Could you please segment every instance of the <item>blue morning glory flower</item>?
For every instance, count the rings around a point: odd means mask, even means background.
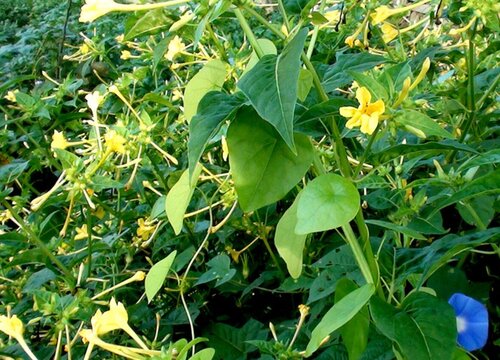
[[[486,307],[483,304],[472,298],[460,293],[455,293],[450,298],[448,302],[455,309],[458,335],[458,342],[460,346],[469,351],[477,350],[483,347],[486,343],[488,335],[488,315]]]

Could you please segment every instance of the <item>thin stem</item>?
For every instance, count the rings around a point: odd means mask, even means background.
[[[468,78],[467,97],[467,104],[469,112],[461,133],[459,140],[460,143],[463,143],[471,127],[474,122],[476,114],[476,109],[474,85],[474,45],[473,40],[477,29],[478,19],[476,19],[470,32],[469,39],[469,45],[466,59],[467,63]],[[450,155],[448,161],[452,162],[457,152],[455,149]]]
[[[368,154],[371,149],[372,146],[376,136],[381,127],[379,122],[378,124],[372,135],[371,135],[368,143],[360,159],[358,164],[355,169],[353,173],[353,178],[356,179],[359,174]]]
[[[221,43],[217,37],[217,36],[213,30],[212,26],[208,23],[207,22],[206,28],[217,49],[219,53],[220,58],[225,61],[227,61],[227,55],[223,45]]]
[[[374,280],[369,266],[362,249],[349,223],[346,225],[342,226],[343,231],[346,237],[346,240],[350,247],[353,252],[354,256],[366,281],[368,283],[374,284]]]
[[[250,6],[248,5],[244,5],[244,7],[245,11],[252,15],[255,18],[262,24],[281,39],[283,40],[286,39],[286,35],[281,32],[281,30],[272,24],[267,21],[269,20],[266,19]]]
[[[56,267],[58,267],[65,276],[66,279],[72,288],[75,280],[72,274],[68,268],[61,263],[59,259],[47,248],[45,244],[25,222],[22,218],[18,216],[16,212],[8,202],[4,200],[2,203],[19,225],[23,231],[27,233],[30,242],[41,250]]]
[[[266,237],[261,237],[262,241],[263,241],[265,246],[273,261],[282,275],[286,274],[285,273],[282,268],[279,262],[270,245]]]
[[[248,39],[250,43],[250,44],[257,55],[259,59],[263,57],[264,53],[261,48],[257,41],[257,40],[253,32],[241,11],[239,8],[234,8],[234,12],[239,22],[241,27]]]
[[[313,30],[313,34],[312,34],[311,38],[306,55],[309,59],[311,58],[317,38],[319,31],[319,25],[316,25]],[[319,6],[319,11],[323,16],[324,7],[325,9],[326,0],[321,0],[320,7]]]
[[[291,28],[286,12],[283,2],[283,0],[278,0],[278,4],[279,10],[283,18],[284,24],[286,28],[288,33],[289,33]]]

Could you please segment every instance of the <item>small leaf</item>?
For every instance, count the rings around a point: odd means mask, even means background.
[[[0,183],[4,184],[8,184],[12,182],[18,178],[24,171],[28,166],[28,161],[17,159],[7,164],[0,166]]]
[[[344,297],[329,310],[314,329],[311,334],[311,338],[308,344],[305,352],[305,356],[308,357],[314,353],[319,347],[321,343],[325,338],[345,324],[354,317],[369,300],[375,291],[375,288],[373,284],[366,284],[360,288],[353,291]]]
[[[427,136],[439,136],[445,138],[452,139],[453,137],[450,133],[442,128],[437,122],[426,115],[414,110],[405,110],[398,113],[394,118],[395,122],[401,125],[406,126],[410,126],[415,128],[423,132]]]
[[[412,238],[420,240],[426,240],[426,239],[422,234],[415,230],[405,226],[398,225],[393,223],[380,220],[365,220],[366,223],[382,227],[391,230],[404,234]]]
[[[189,122],[193,116],[197,113],[198,105],[202,98],[209,92],[213,90],[219,91],[223,86],[227,72],[226,65],[223,61],[215,59],[208,62],[203,67],[196,75],[191,78],[186,87],[184,94],[184,114],[187,121]]]
[[[215,350],[211,348],[206,348],[208,349],[204,349],[196,353],[196,354],[189,358],[191,360],[212,360],[215,354]]]
[[[298,203],[297,216],[298,221],[295,230],[296,234],[305,234],[333,229],[346,224],[356,216],[360,206],[360,199],[358,191],[352,182],[336,174],[325,174],[317,177],[309,183],[302,191],[300,199]]]
[[[387,91],[383,85],[378,81],[370,76],[348,70],[347,72],[358,84],[360,86],[366,87],[370,92],[372,96],[372,101],[380,99],[387,101],[389,97]]]
[[[293,153],[271,125],[260,118],[251,107],[246,107],[239,110],[234,122],[229,127],[227,138],[230,166],[239,202],[243,210],[248,212],[273,203],[284,197],[297,183],[305,174],[313,160],[313,148],[308,137],[296,133],[295,138],[297,156]]]
[[[297,216],[296,216],[300,192],[299,194],[290,208],[282,216],[277,225],[275,235],[275,245],[278,251],[278,252],[285,262],[291,277],[296,279],[301,275],[303,254],[305,242],[307,235],[297,235],[294,231],[297,221]]]
[[[188,170],[184,171],[180,178],[166,196],[165,206],[167,217],[174,230],[175,234],[177,235],[181,232],[183,223],[184,216],[189,204],[195,188],[201,170],[201,166],[197,166],[194,171],[190,182],[189,172]]]
[[[139,17],[132,17],[126,22],[125,29],[126,27],[124,40],[128,41],[139,36],[156,32],[162,29],[167,28],[172,24],[172,19],[169,18],[162,9],[157,9],[146,12],[143,16]]]
[[[313,77],[310,71],[306,69],[300,69],[298,84],[297,96],[300,101],[305,101],[312,87],[313,83]]]
[[[238,83],[238,87],[240,88],[250,101],[255,109],[263,119],[269,122],[278,132],[290,149],[295,152],[295,147],[293,135],[293,125],[294,111],[297,99],[297,92],[300,69],[300,58],[307,35],[307,29],[302,29],[285,47],[279,56],[269,55],[264,56],[260,60],[249,72],[244,75]]]
[[[257,39],[257,43],[258,43],[263,53],[263,55],[277,55],[277,51],[276,47],[272,41],[268,39],[262,38],[264,39]],[[256,51],[253,51],[247,64],[242,75],[244,75],[249,71],[258,63],[259,59],[259,58],[255,52]]]
[[[145,291],[149,303],[161,288],[166,277],[175,258],[177,251],[175,250],[167,256],[167,257],[153,265],[149,271],[145,279]]]

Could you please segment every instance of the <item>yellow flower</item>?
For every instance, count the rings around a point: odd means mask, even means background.
[[[24,326],[21,320],[15,315],[10,318],[4,315],[0,315],[0,330],[9,336],[14,338],[19,341],[19,338],[23,338]]]
[[[347,128],[351,129],[359,126],[361,132],[371,135],[376,128],[379,122],[380,115],[384,113],[385,109],[385,105],[383,101],[379,100],[374,103],[370,103],[371,99],[371,95],[367,88],[361,87],[356,90],[356,97],[360,105],[358,108],[350,107],[341,107],[339,110],[341,115],[349,119],[346,124]]]
[[[128,315],[124,305],[120,302],[117,303],[113,297],[110,302],[110,310],[102,313],[99,309],[91,319],[92,328],[94,333],[98,336],[105,334],[111,331],[119,329],[123,329],[128,326]]]
[[[385,43],[388,43],[398,36],[398,30],[395,28],[390,24],[386,22],[384,22],[384,23],[381,27],[382,34],[382,38]]]
[[[190,0],[174,0],[160,3],[146,4],[121,4],[111,0],[86,0],[86,4],[82,6],[79,21],[82,22],[91,22],[102,16],[103,16],[110,12],[117,11],[133,11],[148,10],[177,5],[188,2]]]
[[[156,227],[150,223],[151,222],[145,220],[144,218],[140,218],[139,220],[138,218],[138,224],[139,226],[137,230],[137,236],[141,237],[143,240],[147,240]]]
[[[351,48],[355,47],[354,46],[355,36],[351,35],[352,36],[348,36],[345,40],[345,44],[346,44]]]
[[[76,229],[76,233],[77,233],[74,238],[74,240],[78,240],[87,239],[88,237],[88,232],[87,225],[83,225],[82,227],[77,227]]]
[[[170,61],[174,61],[173,60],[177,54],[181,53],[185,48],[186,47],[181,38],[176,35],[169,43],[168,48],[168,50],[165,56],[166,59]]]
[[[121,53],[120,59],[125,60],[127,60],[131,58],[132,56],[131,52],[127,50],[123,50]]]
[[[93,115],[93,118],[96,119],[97,117],[97,110],[99,106],[103,101],[105,96],[101,96],[99,92],[97,91],[93,91],[95,92],[90,93],[85,96],[88,106],[91,110]]]
[[[424,0],[404,7],[398,8],[390,8],[384,5],[377,7],[372,15],[371,13],[371,21],[372,25],[376,25],[384,21],[389,17],[418,7],[430,1],[431,0]]]
[[[34,355],[24,339],[23,335],[24,331],[24,326],[21,320],[15,315],[8,317],[4,315],[0,315],[0,331],[3,332],[9,336],[14,338],[19,344],[29,357],[29,358],[33,360],[37,360],[36,356]]]
[[[17,102],[16,95],[19,91],[19,90],[15,89],[17,90],[12,91],[8,91],[7,95],[4,96],[5,99],[11,102],[15,103]]]
[[[430,67],[431,63],[429,56],[428,58],[427,56],[422,65],[421,71],[420,71],[415,80],[411,85],[409,89],[409,91],[411,91],[423,80],[427,73]]]
[[[110,152],[116,152],[121,154],[125,154],[126,150],[124,145],[126,142],[125,138],[117,133],[113,130],[109,130],[104,136],[106,144]]]
[[[63,132],[59,132],[56,130],[53,135],[52,137],[51,148],[54,149],[61,149],[63,150],[67,148],[70,144],[66,139]]]

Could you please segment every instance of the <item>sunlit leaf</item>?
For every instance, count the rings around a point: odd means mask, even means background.
[[[145,290],[148,302],[152,302],[151,301],[161,288],[166,277],[175,258],[177,252],[175,249],[174,251],[167,256],[167,257],[153,265],[149,271],[145,279]]]

